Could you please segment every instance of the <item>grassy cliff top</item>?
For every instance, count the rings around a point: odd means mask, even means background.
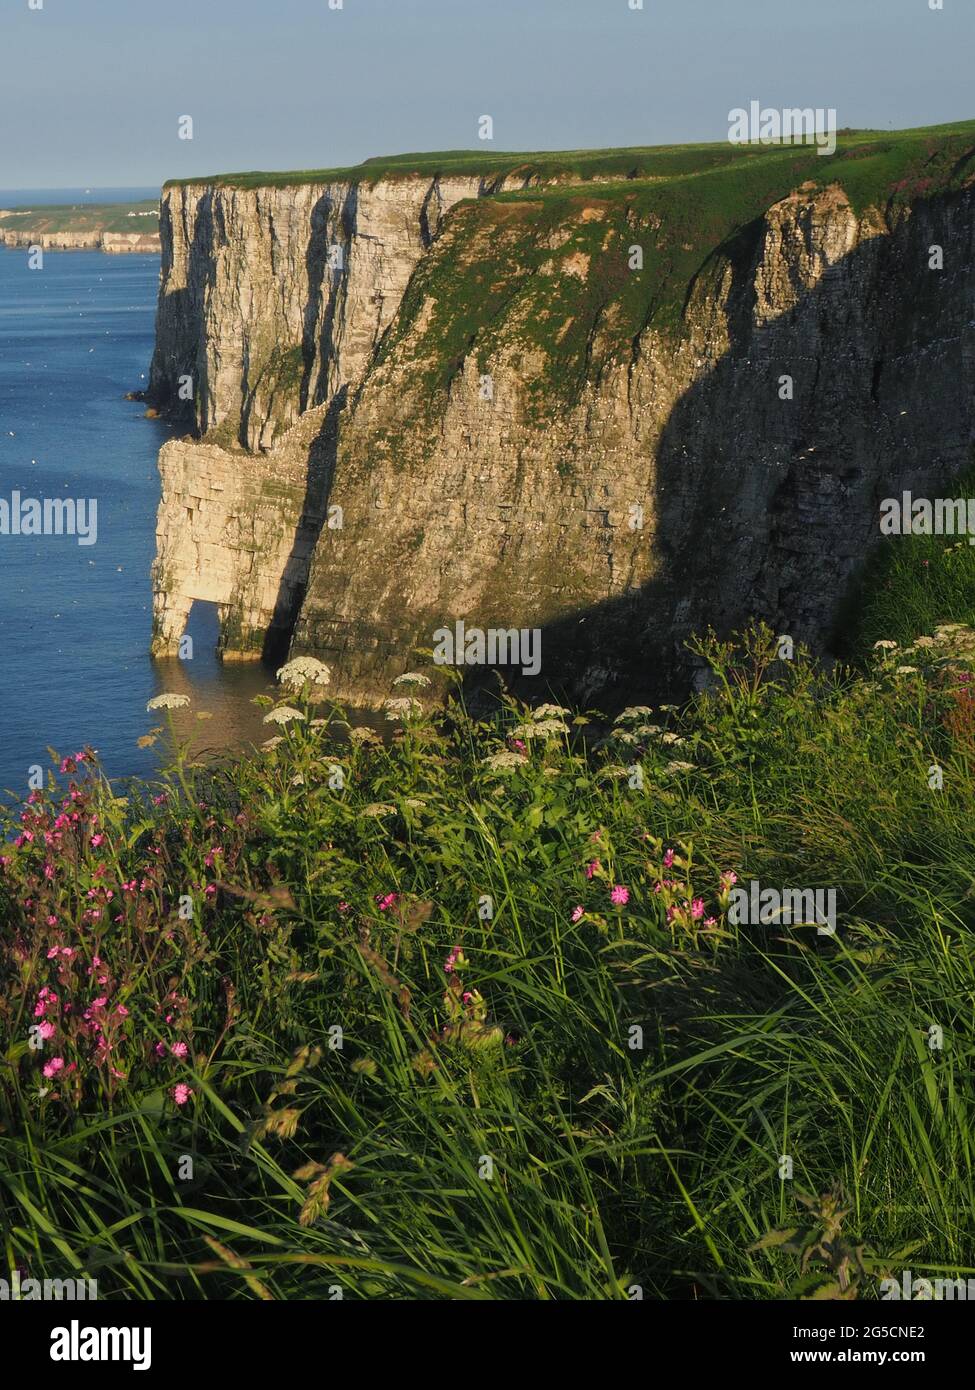
[[[480,177],[489,180],[514,173],[578,182],[609,178],[625,181],[685,177],[731,166],[743,174],[770,161],[815,155],[815,151],[794,146],[734,146],[726,141],[714,143],[632,147],[614,149],[526,152],[463,150],[417,153],[371,158],[358,165],[326,169],[270,172],[254,171],[169,180],[163,188],[203,184],[231,188],[284,187],[341,180],[371,182],[384,178],[447,175]],[[825,171],[853,158],[873,155],[878,173],[888,165],[891,171],[932,147],[957,146],[958,156],[975,147],[975,120],[894,132],[867,130],[842,132],[834,156],[814,156]]]
[[[524,349],[532,366],[526,390],[540,411],[538,422],[579,399],[582,389],[614,361],[627,360],[638,337],[649,329],[673,338],[683,333],[690,288],[720,282],[724,267],[760,234],[763,215],[796,189],[841,188],[857,215],[874,206],[894,222],[905,206],[965,186],[975,177],[975,123],[966,126],[843,139],[832,158],[807,148],[711,146],[655,152],[658,170],[669,161],[670,174],[539,186],[461,202],[411,279],[395,322],[383,342],[378,360],[416,382],[415,410],[437,412],[463,359],[475,354],[482,372],[505,351]],[[642,265],[629,264],[634,245],[641,249]]]
[[[129,203],[56,205],[0,210],[0,231],[27,231],[38,234],[97,232],[127,233],[136,232],[155,233],[158,229],[158,204],[155,199]]]

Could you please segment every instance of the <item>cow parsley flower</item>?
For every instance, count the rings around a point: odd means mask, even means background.
[[[422,706],[419,701],[410,697],[399,697],[390,699],[385,702],[386,717],[387,721],[392,722],[422,715]]]
[[[324,687],[331,682],[331,672],[329,667],[312,657],[297,657],[285,664],[277,673],[278,682],[293,690],[301,690],[306,683]]]
[[[294,721],[300,721],[304,722],[306,717],[301,711],[285,705],[277,707],[264,716],[263,723],[268,724],[275,724],[284,725]]]
[[[617,724],[632,722],[644,719],[652,714],[652,708],[644,706],[636,706],[632,707],[628,707],[619,714],[613,722]]]
[[[525,758],[516,752],[504,749],[482,760],[484,766],[493,771],[501,771],[510,770],[525,764]]]
[[[190,705],[190,699],[186,695],[174,693],[163,693],[149,700],[146,707],[147,712],[159,709],[182,708]]]

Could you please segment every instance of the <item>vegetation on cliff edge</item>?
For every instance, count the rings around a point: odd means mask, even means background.
[[[597,741],[583,715],[505,704],[493,722],[425,710],[422,672],[392,693],[396,737],[386,746],[368,729],[335,739],[340,714],[303,687],[267,714],[275,737],[250,760],[194,767],[179,752],[158,785],[111,788],[89,749],[70,756],[12,817],[0,875],[0,1220],[8,1261],[36,1277],[93,1276],[102,1298],[393,1298],[874,1297],[885,1273],[969,1275],[975,1210],[972,998],[975,993],[975,710],[972,630],[949,624],[907,654],[881,646],[864,675],[823,674],[800,653],[782,662],[770,631],[702,643],[715,683],[681,710],[631,708]],[[802,924],[737,925],[728,910],[733,886],[751,884],[837,892],[836,935]]]

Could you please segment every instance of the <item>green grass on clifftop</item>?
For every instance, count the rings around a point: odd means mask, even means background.
[[[581,181],[607,176],[625,179],[665,178],[703,172],[732,162],[745,174],[744,162],[763,161],[784,154],[803,154],[800,148],[769,147],[735,147],[726,142],[566,151],[504,152],[485,149],[414,153],[371,158],[358,165],[295,171],[252,171],[168,180],[164,188],[201,184],[236,188],[283,187],[340,180],[373,181],[381,178],[442,175],[475,176],[489,181],[515,173]],[[874,173],[882,179],[886,173],[895,178],[904,161],[923,155],[929,143],[957,142],[958,157],[975,144],[975,120],[894,132],[874,131],[851,131],[840,134],[836,156],[822,158],[823,166],[848,157],[855,150],[875,155]]]
[[[514,347],[524,349],[526,389],[540,425],[556,409],[573,404],[609,364],[632,360],[633,345],[647,330],[675,338],[685,326],[690,293],[719,284],[728,262],[749,252],[742,238],[757,234],[766,210],[798,188],[840,187],[858,215],[871,206],[889,220],[914,201],[964,187],[975,175],[975,125],[843,138],[834,157],[822,157],[809,148],[734,148],[729,145],[683,148],[588,157],[575,162],[581,178],[465,202],[454,209],[443,230],[411,280],[395,322],[383,341],[379,362],[399,359],[406,379],[415,381],[416,418],[441,412],[451,380],[466,358],[475,353],[482,370]],[[640,170],[638,178],[606,178],[613,167]],[[642,249],[643,269],[632,269],[629,259],[634,244]],[[430,436],[408,419],[399,426],[421,438]],[[391,434],[390,453],[404,453]]]

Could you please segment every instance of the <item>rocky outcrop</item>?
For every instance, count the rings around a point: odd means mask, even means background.
[[[100,249],[110,254],[138,253],[151,254],[161,254],[161,241],[159,233],[119,233],[106,231],[102,233]]]
[[[325,517],[325,511],[306,506],[309,490],[308,439],[302,440],[300,428],[286,457],[269,461],[185,441],[171,441],[164,446],[160,460],[162,484],[154,575],[156,651],[176,651],[193,601],[199,599],[218,605],[221,627],[221,652],[225,659],[273,654],[288,644],[296,610],[303,596],[311,553]],[[304,430],[314,433],[317,421],[310,420]]]
[[[462,201],[459,184],[433,199],[430,181],[405,180],[387,188],[181,189],[164,203],[164,273],[155,386],[186,369],[197,383],[196,424],[237,447],[183,441],[164,448],[155,597],[157,651],[171,649],[192,596],[220,603],[228,649],[261,655],[270,640],[324,656],[335,672],[335,694],[350,700],[381,697],[445,624],[542,630],[542,682],[582,699],[670,689],[682,675],[685,637],[709,625],[724,631],[756,614],[814,647],[826,645],[839,599],[877,531],[878,501],[905,488],[929,495],[970,462],[975,408],[966,387],[975,354],[975,221],[970,190],[883,206],[854,206],[838,184],[794,188],[699,257],[639,193],[586,187],[551,195]],[[286,379],[274,354],[299,348],[302,366]],[[345,247],[342,271],[322,272],[328,245]],[[945,248],[944,270],[931,269],[931,246]],[[634,244],[650,269],[634,269]]]

